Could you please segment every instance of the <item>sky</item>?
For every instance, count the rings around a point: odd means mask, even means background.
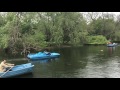
[[[89,18],[88,13],[94,13],[95,16],[95,18],[97,13],[100,13],[97,16],[98,17],[103,14],[102,13],[108,13],[108,14],[113,14],[114,15],[114,20],[117,20],[117,16],[120,15],[120,12],[79,12],[83,14],[83,17],[87,19],[88,23],[90,22],[91,19]],[[96,14],[95,14],[96,13]]]
[[[120,12],[107,12],[109,13],[117,15],[115,16],[120,15]]]
[[[105,13],[114,14],[117,15],[115,16],[120,15],[120,12],[104,12]],[[81,12],[84,13],[89,13],[87,12]],[[98,12],[98,13],[102,13],[103,12]]]

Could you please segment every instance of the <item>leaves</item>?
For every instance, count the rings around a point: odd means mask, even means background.
[[[37,50],[39,50],[47,46],[51,46],[53,45],[58,46],[66,44],[73,45],[78,45],[86,43],[99,44],[105,44],[107,37],[107,39],[112,38],[112,40],[120,40],[120,31],[119,16],[115,22],[113,15],[106,14],[102,13],[91,13],[93,14],[87,13],[89,14],[87,18],[84,18],[82,13],[78,12],[8,12],[4,14],[0,14],[0,46],[1,48],[5,48],[7,47],[11,48],[11,52],[13,50],[23,49],[22,50],[24,53],[30,51],[31,48]],[[88,24],[88,22],[87,19],[90,20]]]

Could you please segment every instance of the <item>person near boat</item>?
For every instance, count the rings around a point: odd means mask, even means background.
[[[51,53],[46,50],[43,52],[47,55],[51,55]]]
[[[14,67],[14,64],[8,63],[7,64],[6,60],[3,60],[0,64],[0,72],[4,72],[13,67]]]
[[[107,44],[112,44],[112,42],[108,42]]]

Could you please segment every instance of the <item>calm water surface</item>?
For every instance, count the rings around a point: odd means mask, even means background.
[[[44,60],[36,61],[32,62],[22,56],[19,55],[19,56],[12,57],[4,54],[1,54],[0,59],[7,59],[9,63],[21,64],[25,63],[30,62],[35,65],[35,66],[33,70],[33,74],[28,74],[15,77],[16,78],[120,78],[120,46],[114,47],[113,48],[104,46],[82,46],[80,47],[72,47],[62,48],[52,49],[51,52],[57,52],[61,54],[60,58],[58,58],[51,60]]]

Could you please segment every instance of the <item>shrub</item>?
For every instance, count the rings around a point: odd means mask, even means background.
[[[109,41],[106,39],[107,38],[102,35],[98,35],[96,36],[87,36],[87,44],[105,44]]]

